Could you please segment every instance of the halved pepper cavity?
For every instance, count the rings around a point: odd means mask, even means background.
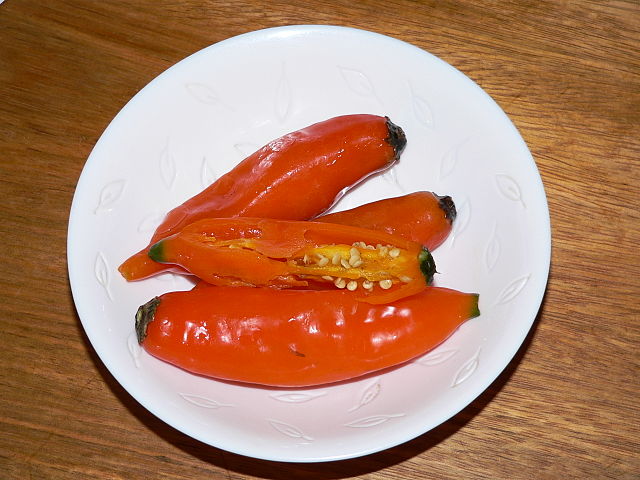
[[[154,244],[149,251],[150,258],[156,262],[177,265],[211,285],[234,286],[276,287],[280,288],[303,287],[342,289],[357,291],[359,300],[374,304],[388,303],[424,290],[432,282],[435,271],[435,263],[429,251],[419,243],[380,231],[338,224],[239,217],[231,219],[220,218],[206,219],[192,223],[179,232]]]

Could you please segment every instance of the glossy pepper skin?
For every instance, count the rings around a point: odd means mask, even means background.
[[[269,143],[245,159],[230,171],[204,190],[169,212],[155,232],[148,246],[125,261],[119,268],[121,274],[129,281],[143,279],[168,268],[154,262],[147,256],[148,248],[159,240],[179,231],[188,224],[203,218],[245,216],[299,220],[307,220],[320,214],[332,206],[347,189],[372,174],[389,167],[398,159],[406,143],[404,132],[386,117],[362,114],[335,117],[285,135]]]
[[[432,251],[442,244],[451,232],[456,213],[455,204],[450,196],[439,196],[431,192],[419,191],[402,196],[384,199],[370,203],[349,210],[318,216],[315,221],[343,224],[384,231],[390,234],[398,235],[420,243]]]
[[[281,387],[307,387],[346,380],[404,363],[425,353],[442,343],[466,320],[479,315],[477,295],[432,286],[418,294],[387,305],[373,305],[357,301],[353,291],[304,291],[241,287],[202,287],[190,291],[168,293],[153,299],[139,308],[136,317],[136,330],[139,342],[147,352],[156,357],[193,373],[225,380]]]
[[[149,249],[149,255],[155,262],[176,264],[211,285],[239,286],[303,287],[314,281],[332,288],[345,288],[359,293],[360,300],[372,303],[388,303],[423,290],[431,283],[436,268],[431,254],[421,244],[379,231],[344,225],[319,222],[291,221],[256,218],[238,217],[205,219],[190,224],[178,233],[159,241]]]

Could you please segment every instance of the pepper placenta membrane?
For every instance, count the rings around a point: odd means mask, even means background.
[[[170,268],[152,261],[147,254],[149,247],[158,241],[179,231],[187,225],[202,218],[246,216],[298,220],[309,220],[330,208],[348,188],[374,173],[389,167],[398,159],[406,143],[404,132],[386,117],[362,114],[336,117],[288,134],[269,143],[248,157],[206,189],[169,212],[155,232],[148,246],[125,261],[118,269],[128,281],[145,278]]]
[[[303,387],[342,381],[404,363],[425,353],[442,343],[466,320],[479,315],[477,295],[436,287],[431,287],[415,295],[387,305],[373,305],[357,301],[355,291],[304,291],[241,287],[205,287],[183,292],[171,292],[155,298],[139,308],[136,317],[136,330],[139,342],[145,350],[156,357],[193,373],[226,380],[282,387]]]
[[[398,235],[420,243],[432,251],[443,243],[451,231],[453,222],[456,216],[455,204],[450,196],[439,196],[434,193],[425,191],[419,191],[402,196],[384,199],[362,205],[358,207],[317,217],[315,221],[343,224],[384,231],[390,234]]]
[[[299,287],[312,285],[358,292],[358,299],[371,303],[387,303],[423,291],[432,281],[435,270],[435,263],[429,251],[420,244],[380,231],[338,224],[239,217],[230,219],[222,218],[204,219],[189,225],[180,232],[158,242],[149,251],[149,256],[156,262],[174,264],[212,285],[227,286],[248,286]]]

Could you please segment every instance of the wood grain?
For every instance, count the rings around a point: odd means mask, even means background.
[[[286,2],[282,1],[51,0],[46,2],[6,0],[0,7],[0,225],[4,248],[0,279],[0,433],[0,477],[11,479],[195,479],[285,479],[530,478],[640,478],[639,386],[640,296],[640,3],[633,1],[502,1],[472,2],[391,0]],[[129,99],[159,73],[186,56],[217,41],[251,30],[289,24],[336,24],[372,30],[413,43],[457,67],[487,91],[511,117],[527,143],[541,172],[550,206],[553,240],[552,266],[547,292],[534,328],[517,357],[489,389],[453,419],[417,439],[378,454],[341,462],[293,465],[249,459],[200,444],[162,423],[137,404],[108,373],[89,345],[79,323],[68,286],[65,251],[67,221],[74,188],[87,156],[107,124]]]

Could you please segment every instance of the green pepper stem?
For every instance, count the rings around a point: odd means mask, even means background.
[[[426,281],[427,285],[431,285],[433,281],[434,274],[436,273],[436,265],[432,255],[428,249],[423,247],[421,251],[418,256],[418,258],[420,269]]]
[[[473,298],[472,307],[469,313],[469,318],[474,318],[480,316],[479,303],[479,294],[473,294]]]
[[[153,260],[160,263],[164,263],[164,245],[162,239],[151,246],[148,252],[148,256]]]

